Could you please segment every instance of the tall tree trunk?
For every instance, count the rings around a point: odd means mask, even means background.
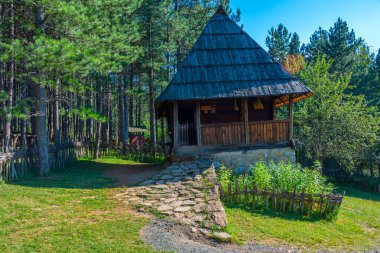
[[[119,129],[120,133],[120,138],[122,145],[122,155],[126,155],[127,151],[128,135],[128,118],[127,103],[128,105],[126,90],[125,79],[126,79],[122,73],[120,80],[119,87],[119,93],[120,91],[119,98],[119,105],[120,125]]]
[[[156,126],[154,102],[155,95],[154,78],[154,61],[153,57],[152,30],[152,21],[150,21],[149,26],[149,36],[150,58],[150,66],[148,75],[149,77],[149,107],[150,125],[150,129],[151,147],[152,149],[151,151],[154,155],[156,152]]]
[[[100,121],[97,122],[96,137],[96,143],[95,147],[94,158],[97,159],[100,157],[100,148],[101,138],[102,122]],[[101,114],[102,112],[103,103],[102,99],[103,95],[102,94],[102,89],[100,86],[100,89],[98,97],[98,110]]]
[[[27,123],[25,119],[21,119],[20,125],[21,137],[20,145],[22,150],[26,151],[27,147],[27,140],[26,136],[27,128]],[[28,85],[27,80],[29,79],[25,78],[25,84],[23,88],[22,89],[22,99],[25,99],[27,96],[27,89]],[[24,113],[26,112],[24,108],[22,109],[22,113]],[[25,155],[27,154],[25,153],[24,153]],[[26,159],[26,156],[25,157]]]
[[[133,116],[134,102],[134,97],[130,95],[129,98],[129,126],[133,126]],[[134,87],[134,71],[135,65],[133,64],[131,64],[130,67],[129,79],[130,83],[129,82],[130,91],[132,91]]]
[[[5,153],[9,152],[11,137],[11,122],[12,118],[11,111],[13,104],[13,99],[14,93],[13,95],[15,76],[15,66],[13,57],[12,55],[9,64],[9,81],[7,86],[8,98],[5,104],[6,111],[5,114],[3,131],[4,143],[4,151]],[[10,3],[10,17],[11,23],[10,32],[11,40],[14,40],[15,36],[14,11],[14,5],[12,0]]]
[[[53,117],[53,121],[54,137],[53,137],[55,146],[56,145],[59,145],[60,141],[60,125],[59,106],[59,91],[60,81],[58,78],[56,87],[54,87],[54,100]]]
[[[46,125],[46,88],[39,84],[36,84],[36,100],[35,104],[36,110],[36,114],[35,118],[36,122],[36,132],[37,144],[39,167],[39,174],[43,176],[47,175],[49,171],[48,141]],[[39,29],[44,33],[44,27],[42,23],[43,17],[43,10],[39,5],[36,10],[36,25],[37,29]]]
[[[39,174],[42,176],[46,176],[49,171],[49,167],[48,144],[49,146],[46,126],[46,88],[38,84],[36,86],[36,128],[37,148],[38,152],[39,170]]]
[[[112,94],[111,89],[108,93],[108,103],[109,101],[108,108],[108,127],[107,125],[108,138],[107,142],[111,145],[112,144],[113,132],[113,127],[112,123],[113,121],[113,117],[112,102],[113,102],[112,98]]]
[[[90,118],[86,120],[86,141],[91,142],[93,142],[93,119]],[[91,109],[93,105],[92,99],[93,101],[93,95],[91,90],[90,90],[88,91],[87,92],[88,101],[87,104]]]
[[[138,74],[137,72],[138,80],[137,78],[138,94],[137,99],[136,104],[137,102],[136,109],[135,123],[137,126],[141,126],[141,109],[142,111],[141,104],[141,98],[140,94],[141,90],[141,83],[140,76],[139,76],[141,73],[141,65],[139,64],[137,68]]]
[[[151,80],[149,83],[149,106],[150,132],[151,144],[152,148],[152,152],[155,153],[156,151],[156,126],[154,102],[154,97],[155,95],[153,83],[153,79],[154,73],[152,68],[151,67],[149,75]]]

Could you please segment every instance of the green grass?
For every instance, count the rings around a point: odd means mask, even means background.
[[[30,177],[11,184],[0,183],[0,252],[152,252],[151,248],[144,244],[139,235],[139,231],[148,221],[148,219],[137,216],[112,197],[115,193],[121,190],[113,187],[115,182],[104,174],[104,169],[111,163],[126,164],[131,162],[114,159],[96,162],[88,160],[82,160],[65,170],[53,171],[48,178]]]
[[[0,252],[153,252],[152,248],[143,243],[139,235],[140,230],[149,220],[136,215],[121,203],[112,197],[123,189],[113,187],[115,182],[104,174],[104,169],[113,164],[128,164],[135,165],[141,163],[112,158],[94,161],[88,159],[82,160],[67,169],[54,171],[47,178],[35,177],[29,177],[11,184],[0,183]],[[380,245],[380,196],[360,191],[353,188],[346,187],[340,191],[345,190],[347,194],[337,219],[334,223],[323,220],[305,218],[288,214],[258,211],[254,212],[231,206],[226,208],[229,224],[227,231],[231,233],[236,241],[241,243],[251,241],[268,244],[277,245],[287,244],[300,247],[305,246],[312,250],[323,249],[330,249],[340,251],[362,251]]]
[[[279,245],[284,244],[296,246],[300,248],[304,246],[311,250],[353,251],[355,252],[367,250],[376,247],[380,246],[380,196],[374,194],[363,192],[353,188],[345,187],[346,195],[342,206],[336,221],[332,222],[317,219],[301,217],[296,215],[261,211],[253,212],[236,207],[226,207],[226,211],[229,224],[227,230],[233,237],[236,241],[241,243],[251,241],[266,244]]]
[[[146,165],[151,163],[138,162],[140,161],[127,160],[115,157],[107,157],[105,158],[101,158],[96,160],[96,163],[106,164],[110,164],[127,165]],[[80,160],[82,161],[86,161],[93,162],[95,161],[91,158],[84,158]]]

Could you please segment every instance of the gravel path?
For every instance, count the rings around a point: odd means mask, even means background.
[[[270,246],[254,244],[252,243],[241,246],[230,244],[217,243],[211,240],[207,240],[198,232],[193,232],[190,228],[183,226],[174,224],[166,220],[154,220],[142,230],[142,236],[145,241],[153,246],[155,250],[168,251],[179,253],[237,253],[260,252],[276,253],[283,252],[291,253],[292,252],[298,252],[296,249],[284,246],[285,247],[275,248]]]

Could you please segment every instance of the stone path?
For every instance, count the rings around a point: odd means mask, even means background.
[[[225,212],[219,198],[219,191],[216,183],[216,175],[210,159],[189,162],[175,163],[169,166],[151,179],[143,182],[139,186],[135,187],[127,188],[125,192],[115,195],[118,199],[141,210],[166,215],[169,219],[179,223],[189,225],[193,231],[198,231],[206,235],[211,233],[211,228],[224,228],[227,224]]]

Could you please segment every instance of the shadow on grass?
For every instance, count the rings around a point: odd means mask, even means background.
[[[357,188],[351,186],[341,185],[336,184],[337,188],[337,192],[343,193],[344,191],[346,196],[362,199],[365,200],[369,200],[373,201],[380,202],[380,194],[376,193],[367,192]]]
[[[127,185],[127,183],[121,185],[119,181],[128,180],[128,178],[132,178],[143,171],[156,170],[153,166],[139,163],[125,164],[120,164],[104,161],[100,162],[92,160],[79,160],[73,164],[64,168],[56,169],[51,170],[48,177],[42,177],[31,174],[10,184],[12,184],[30,187],[62,188],[68,188],[95,189],[121,187],[119,186]]]
[[[295,221],[300,221],[315,222],[319,221],[324,220],[323,217],[313,214],[309,216],[302,215],[298,213],[290,212],[285,212],[277,211],[269,209],[269,210],[258,209],[252,210],[252,209],[245,206],[234,204],[224,203],[224,207],[225,206],[231,209],[238,209],[244,211],[248,213],[255,214],[256,216],[276,218],[280,218]]]

